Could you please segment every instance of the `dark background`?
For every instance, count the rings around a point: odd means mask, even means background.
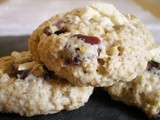
[[[110,96],[100,88],[96,88],[93,94],[90,98],[89,102],[84,106],[79,109],[67,112],[65,111],[54,114],[48,115],[44,115],[27,118],[25,117],[20,117],[20,116],[16,114],[12,114],[0,113],[0,120],[149,120],[144,113],[140,110],[134,107],[129,107],[120,102],[118,102],[111,100]],[[8,37],[0,37],[0,56],[9,55],[10,53],[11,52],[16,50],[18,51],[27,50],[27,42],[28,36],[16,36],[12,36]],[[157,119],[153,118],[150,120],[159,120]]]

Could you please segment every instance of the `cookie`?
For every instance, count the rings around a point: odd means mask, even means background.
[[[113,98],[113,99],[124,102],[125,104],[137,106],[138,107],[145,111],[148,116],[151,117],[157,117],[160,112],[160,84],[159,86],[160,80],[160,51],[160,47],[155,49],[154,49],[151,51],[153,56],[152,57],[151,61],[148,62],[147,67],[144,73],[140,76],[136,77],[133,81],[129,82],[120,82],[106,89]]]
[[[11,55],[6,57],[0,58],[0,111],[3,112],[9,112],[17,113],[23,116],[32,116],[36,115],[54,113],[58,112],[62,110],[71,110],[76,109],[84,105],[88,100],[93,91],[93,87],[79,87],[71,85],[69,82],[54,75],[54,73],[50,71],[41,64],[38,63],[32,60],[32,55],[28,52],[23,52],[19,53],[14,51]]]
[[[131,15],[124,15],[119,12],[113,5],[100,3],[96,3],[87,6],[83,8],[75,9],[69,12],[62,14],[57,15],[48,20],[43,23],[34,31],[29,40],[29,47],[34,57],[34,59],[43,63],[47,66],[47,68],[66,79],[72,83],[76,85],[108,86],[112,85],[118,81],[129,81],[133,79],[144,71],[146,67],[148,59],[148,51],[151,47],[153,43],[152,36],[140,21],[135,17]]]

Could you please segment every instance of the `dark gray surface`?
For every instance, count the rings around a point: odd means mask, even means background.
[[[0,52],[0,56],[9,55],[10,53],[11,52],[15,50],[20,51],[22,50],[26,50],[27,48],[27,42],[28,36],[19,36],[21,37],[15,36],[14,37],[12,36],[5,37],[4,35],[4,37],[0,37],[0,49],[1,47]]]
[[[85,106],[73,111],[68,112],[64,111],[56,114],[48,115],[37,116],[28,118],[24,117],[20,117],[19,115],[15,114],[8,114],[0,113],[0,120],[148,120],[148,119],[144,113],[140,110],[136,108],[132,107],[129,107],[120,102],[118,102],[111,100],[110,96],[105,93],[104,91],[99,88],[96,88],[93,95],[91,97],[89,101]],[[29,37],[25,36],[16,37],[10,36],[12,37],[0,37],[0,48],[1,48],[0,52],[0,56],[9,55],[10,52],[16,50],[20,51],[25,49],[26,51],[27,47],[27,38]]]

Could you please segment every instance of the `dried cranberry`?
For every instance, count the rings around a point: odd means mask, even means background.
[[[19,79],[25,79],[28,75],[30,72],[30,70],[19,70],[21,71],[17,71],[17,75],[21,78]]]
[[[59,30],[54,32],[54,34],[58,35],[64,33],[68,31],[67,29],[63,27],[64,28],[62,28]]]
[[[105,61],[103,59],[99,58],[97,60],[99,64],[104,65],[105,63]]]
[[[87,43],[92,44],[90,45],[99,44],[101,41],[98,37],[94,36],[90,36],[79,34],[78,34],[74,35],[74,36],[82,40]]]
[[[147,70],[149,70],[149,71],[153,69],[153,68],[160,69],[160,64],[159,63],[154,61],[150,61],[149,63],[148,61]]]
[[[48,36],[52,35],[52,32],[50,28],[49,27],[45,27],[47,28],[44,28],[43,32]]]

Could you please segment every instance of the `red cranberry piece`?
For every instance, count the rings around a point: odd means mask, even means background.
[[[52,33],[51,29],[49,27],[45,27],[47,28],[44,28],[43,32],[48,36],[50,36]]]
[[[90,45],[99,44],[101,41],[98,37],[94,36],[90,36],[79,34],[75,34],[77,35],[73,35],[87,43],[92,44]]]

